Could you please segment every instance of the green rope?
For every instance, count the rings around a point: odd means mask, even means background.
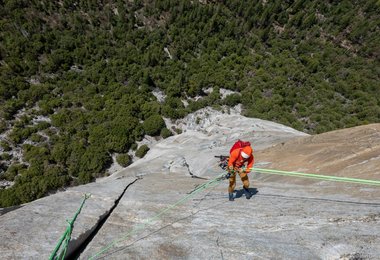
[[[264,173],[280,175],[287,176],[299,177],[315,179],[331,181],[342,182],[357,183],[361,184],[370,185],[380,186],[380,181],[376,180],[371,180],[355,178],[340,177],[315,174],[298,172],[285,171],[270,169],[255,168],[255,167],[251,169],[253,170],[260,173]]]
[[[225,179],[225,174],[223,173],[215,178],[199,186],[189,194],[184,197],[173,204],[164,209],[154,216],[146,220],[142,223],[138,225],[129,232],[119,238],[114,240],[95,254],[89,258],[90,260],[98,257],[103,254],[109,250],[118,243],[126,239],[132,235],[143,229],[148,225],[161,218],[161,216],[186,201],[191,197],[200,192],[210,187],[215,186],[219,184],[221,180]],[[370,180],[354,178],[341,177],[321,175],[315,174],[296,172],[284,171],[268,169],[256,168],[251,169],[257,172],[287,176],[298,177],[317,179],[322,180],[356,183],[371,185],[375,185],[380,186],[380,181],[374,180]]]
[[[138,231],[142,230],[148,225],[161,218],[161,216],[188,200],[189,198],[202,191],[210,187],[213,187],[219,184],[221,180],[222,180],[226,179],[224,178],[225,174],[223,173],[215,178],[199,186],[194,190],[190,193],[179,200],[173,204],[170,205],[158,213],[154,216],[146,220],[142,223],[138,225],[129,232],[119,238],[114,240],[95,254],[88,259],[94,259],[99,256],[103,254],[111,248],[116,244],[126,239],[137,232]]]
[[[81,204],[74,216],[70,221],[66,220],[68,224],[68,226],[65,231],[65,232],[60,239],[55,248],[51,254],[49,258],[49,260],[54,260],[58,259],[60,260],[65,258],[69,242],[70,242],[72,232],[75,220],[81,211],[82,207],[83,207],[85,202],[91,195],[92,194],[85,194]]]

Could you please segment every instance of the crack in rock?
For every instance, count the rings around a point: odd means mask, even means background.
[[[122,193],[120,195],[115,201],[112,207],[102,215],[101,216],[100,215],[98,220],[93,227],[89,230],[79,235],[79,237],[70,241],[68,247],[65,259],[78,259],[81,253],[85,250],[87,246],[94,238],[105,223],[114,210],[118,205],[120,201],[129,187],[139,180],[139,178],[137,178],[126,186]]]
[[[198,176],[191,171],[190,166],[185,157],[181,156],[180,156],[178,157],[177,157],[173,160],[168,161],[163,167],[169,172],[177,172],[175,173],[181,172],[189,175],[193,178],[208,180],[207,178],[202,177]]]
[[[221,248],[220,247],[219,240],[219,236],[216,241],[216,243],[220,251],[221,257],[222,260],[224,260],[223,252]]]

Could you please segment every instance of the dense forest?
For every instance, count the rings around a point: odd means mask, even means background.
[[[0,179],[12,182],[12,186],[0,189],[0,208],[32,201],[67,186],[87,183],[104,174],[112,162],[112,154],[118,154],[117,160],[123,167],[132,162],[128,152],[133,151],[142,158],[150,147],[137,145],[145,135],[167,137],[182,129],[168,129],[163,118],[177,119],[206,106],[220,107],[242,104],[244,116],[272,120],[311,134],[380,121],[380,2],[376,0],[317,1],[313,0],[284,1],[280,0],[266,1],[231,0],[227,1],[187,0],[134,1],[120,0],[72,0],[52,1],[6,0],[0,2]],[[152,92],[161,91],[166,99],[161,103]],[[221,89],[233,91],[231,95],[221,99]]]

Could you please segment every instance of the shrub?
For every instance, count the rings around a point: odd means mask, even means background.
[[[177,134],[181,134],[182,133],[182,129],[178,128],[177,128],[173,126],[172,128]]]
[[[136,152],[135,155],[140,158],[143,158],[150,149],[147,145],[143,145],[139,147]]]
[[[50,123],[43,121],[44,122],[40,122],[36,125],[36,129],[39,131],[49,128],[51,125]]]
[[[4,132],[7,128],[6,123],[5,121],[1,120],[0,121],[0,133]]]
[[[80,184],[85,184],[91,182],[93,180],[93,176],[90,173],[80,172],[78,178],[79,185]]]
[[[20,204],[21,202],[17,196],[15,192],[15,190],[13,187],[9,189],[1,189],[0,192],[0,207],[9,207],[11,206]]]
[[[143,126],[144,129],[146,134],[153,136],[159,135],[161,130],[162,129],[166,127],[165,123],[163,119],[160,115],[156,114],[156,115],[151,116],[144,121]]]
[[[131,148],[134,152],[138,147],[139,146],[135,143],[134,142],[131,146]]]
[[[6,141],[2,141],[1,140],[0,145],[3,149],[3,150],[7,152],[7,151],[11,151],[11,147],[10,147],[9,143],[5,142]]]
[[[228,106],[232,107],[240,103],[241,103],[241,95],[237,93],[233,93],[235,94],[231,94],[227,96],[226,97],[224,100],[224,104],[228,105]]]
[[[44,137],[36,133],[33,133],[30,138],[31,141],[37,143],[42,142],[46,139]]]
[[[125,154],[119,154],[116,158],[117,163],[123,167],[126,167],[132,163],[131,158],[129,155],[124,153]]]
[[[12,157],[12,155],[8,153],[3,153],[0,155],[0,159],[2,160],[6,160],[7,161],[11,159]]]
[[[165,139],[171,136],[172,136],[172,132],[167,128],[163,128],[162,130],[161,128],[161,132],[160,135]]]
[[[16,177],[21,171],[21,170],[26,168],[26,166],[22,164],[12,164],[7,170],[5,174],[4,175],[4,179],[8,180],[9,181],[14,181]]]

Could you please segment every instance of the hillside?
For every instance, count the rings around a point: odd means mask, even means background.
[[[204,110],[187,118],[188,127],[187,131],[155,143],[145,157],[118,173],[93,183],[73,188],[33,202],[0,216],[0,243],[3,259],[43,257],[47,258],[66,226],[65,220],[73,216],[84,192],[94,194],[86,203],[75,225],[69,253],[81,246],[80,259],[89,259],[111,244],[99,257],[110,259],[136,258],[141,259],[183,258],[200,259],[250,259],[254,258],[299,259],[375,259],[380,253],[380,241],[379,188],[375,186],[365,186],[358,184],[317,181],[299,182],[287,177],[275,177],[254,173],[250,177],[253,197],[248,201],[241,194],[241,184],[238,180],[235,202],[229,202],[227,196],[227,181],[198,193],[156,218],[158,213],[180,200],[209,179],[221,173],[214,155],[225,154],[235,139],[242,138],[254,143],[257,166],[282,167],[288,170],[318,172],[318,165],[310,164],[310,160],[326,165],[320,172],[329,168],[327,174],[343,176],[342,160],[347,168],[353,167],[352,176],[378,179],[377,157],[370,155],[368,143],[376,150],[379,132],[379,125],[370,125],[310,136],[285,126],[262,120],[245,118],[236,114],[226,115],[216,111]],[[201,129],[191,129],[198,117],[203,118]],[[333,151],[327,162],[323,151]],[[289,147],[289,155],[285,155],[283,147]],[[356,142],[347,142],[348,134]],[[210,115],[209,119],[201,117],[201,113]],[[280,155],[284,155],[284,160],[279,160]],[[94,228],[101,223],[99,230]],[[346,152],[354,149],[355,153]],[[239,122],[237,129],[235,122]]]
[[[0,177],[4,181],[0,193],[0,207],[22,204],[42,197],[64,187],[87,183],[108,175],[107,171],[115,161],[125,166],[133,162],[134,158],[143,156],[149,148],[139,143],[147,136],[164,138],[182,131],[179,127],[168,128],[165,122],[174,121],[207,106],[219,109],[243,104],[242,115],[278,122],[310,134],[371,123],[379,123],[380,113],[379,69],[380,39],[379,20],[380,8],[378,0],[344,1],[191,1],[72,1],[34,1],[4,1],[0,8]]]

